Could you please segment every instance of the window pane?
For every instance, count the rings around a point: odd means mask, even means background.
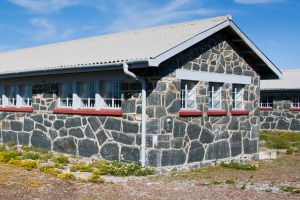
[[[243,87],[240,85],[233,85],[232,97],[233,99],[233,109],[241,109],[243,108],[242,104],[243,106]]]
[[[103,102],[104,107],[114,108],[118,108],[121,107],[121,83],[118,81],[107,81],[105,84],[105,88]]]
[[[32,104],[32,86],[30,85],[23,85],[21,86],[20,87],[20,95],[22,98],[22,106],[31,106]]]
[[[83,97],[81,99],[81,107],[95,107],[95,101],[96,87],[96,83],[94,82],[85,82],[84,84],[84,88]]]
[[[73,91],[74,93],[73,87],[73,83],[63,83],[62,85],[61,83],[60,100],[60,106],[63,107],[72,107],[73,105]]]
[[[16,85],[11,85],[13,86],[6,86],[5,91],[6,89],[6,95],[8,99],[8,105],[16,106],[17,100],[16,96],[17,98],[18,87]]]
[[[268,96],[264,95],[265,96],[261,96],[260,102],[260,106],[263,107],[273,107],[273,97],[272,96]]]
[[[209,101],[210,99],[209,105],[211,109],[221,109],[221,84],[211,83],[210,82],[209,91],[210,89],[209,93],[210,97]]]
[[[293,99],[292,106],[293,107],[299,108],[300,106],[300,100],[299,96],[295,96]]]
[[[195,109],[196,107],[196,82],[188,81],[182,81],[181,84],[181,108],[190,109]]]

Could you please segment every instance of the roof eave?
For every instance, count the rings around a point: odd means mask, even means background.
[[[242,40],[248,45],[251,50],[255,52],[255,53],[266,65],[266,66],[270,68],[278,78],[278,79],[282,79],[283,77],[283,75],[281,71],[265,56],[251,40],[237,27],[233,21],[231,21],[230,20],[229,25]]]
[[[283,77],[282,73],[256,46],[239,28],[235,25],[233,21],[231,21],[231,17],[227,17],[229,18],[225,21],[203,32],[176,46],[161,54],[154,58],[150,59],[149,60],[149,66],[158,67],[160,63],[161,63],[166,60],[179,53],[197,43],[205,39],[215,33],[227,27],[230,27],[251,49],[266,65],[278,78],[278,79],[282,79]],[[272,80],[273,78],[274,80],[274,76],[270,76]],[[267,78],[270,75],[266,75]]]

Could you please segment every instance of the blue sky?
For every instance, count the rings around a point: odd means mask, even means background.
[[[300,62],[297,61],[300,54],[300,0],[1,0],[0,5],[0,52],[69,40],[100,35],[129,30],[161,25],[188,21],[224,15],[232,15],[234,21],[240,28],[262,51],[279,69],[287,69],[300,68]]]

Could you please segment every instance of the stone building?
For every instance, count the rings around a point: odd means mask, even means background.
[[[276,129],[281,130],[300,131],[300,79],[299,81],[300,73],[300,69],[294,69],[292,70],[282,70],[283,78],[278,80],[265,80],[261,81],[261,98],[260,102],[261,110],[261,129],[272,130]]]
[[[101,36],[8,52],[0,54],[0,78],[1,104],[0,108],[1,138],[2,142],[14,141],[17,145],[28,145],[64,153],[89,157],[96,156],[109,160],[132,161],[141,161],[143,165],[158,167],[179,166],[197,167],[224,159],[237,159],[252,158],[258,151],[258,140],[260,128],[259,89],[260,80],[280,78],[281,73],[232,21],[231,17],[226,16],[208,19]]]

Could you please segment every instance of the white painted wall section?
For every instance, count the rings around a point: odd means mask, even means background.
[[[179,69],[177,70],[176,71],[176,78],[178,79],[196,81],[214,82],[223,83],[242,84],[251,84],[252,77],[248,76],[239,75],[229,74],[223,74],[213,73],[207,72],[193,71]]]

